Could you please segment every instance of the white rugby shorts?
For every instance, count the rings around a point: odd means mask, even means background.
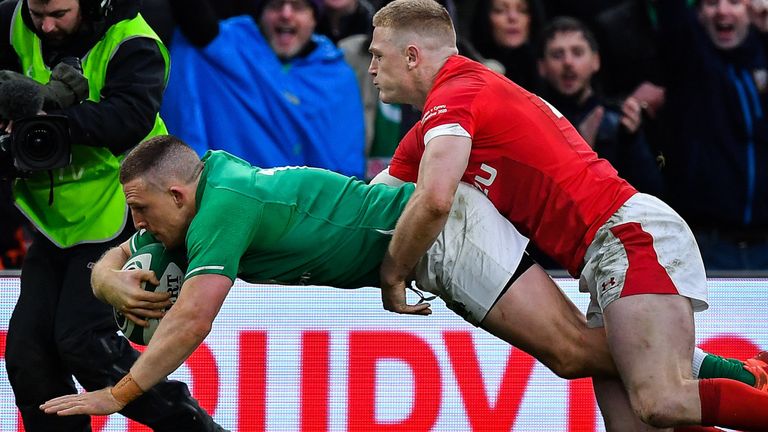
[[[425,256],[421,259],[416,268],[416,284],[418,288],[440,296],[449,308],[474,325],[479,325],[513,276],[523,256],[528,240],[505,218],[498,211],[483,193],[466,183],[460,183],[445,227]]]
[[[703,311],[708,307],[705,269],[697,243],[689,227],[677,213],[661,200],[649,195],[638,193],[631,197],[598,231],[585,256],[585,264],[580,277],[579,286],[580,291],[590,293],[590,304],[586,313],[589,327],[603,327],[603,310],[612,302],[619,298],[640,294],[676,294],[690,298],[694,312]]]

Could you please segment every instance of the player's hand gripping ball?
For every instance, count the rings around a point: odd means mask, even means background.
[[[183,283],[186,269],[186,260],[182,253],[168,252],[161,243],[154,243],[138,249],[123,266],[122,270],[143,269],[153,270],[161,284],[156,286],[145,281],[141,285],[144,290],[155,292],[167,292],[171,293],[170,302],[175,303]],[[146,328],[137,325],[116,309],[113,309],[115,319],[118,326],[126,338],[139,345],[147,345],[156,330],[160,320],[151,318],[147,320],[150,325]]]

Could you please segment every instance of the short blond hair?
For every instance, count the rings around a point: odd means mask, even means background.
[[[396,30],[413,32],[421,36],[443,41],[445,45],[456,46],[456,35],[453,23],[449,14],[445,7],[433,0],[394,0],[379,10],[373,17],[373,26],[390,28]]]

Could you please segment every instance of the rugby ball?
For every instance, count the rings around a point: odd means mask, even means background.
[[[147,291],[158,292],[167,292],[171,294],[170,300],[173,304],[178,297],[184,278],[186,267],[186,260],[182,253],[168,252],[161,243],[154,243],[138,249],[128,260],[122,268],[123,270],[144,269],[152,270],[160,282],[158,286],[147,282],[142,282],[142,288]],[[155,332],[160,320],[152,318],[148,319],[149,326],[145,328],[137,325],[132,321],[128,319],[118,310],[113,308],[115,320],[123,335],[132,342],[141,345],[147,345]]]

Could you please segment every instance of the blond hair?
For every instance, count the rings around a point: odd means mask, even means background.
[[[456,33],[450,15],[445,7],[433,0],[395,0],[380,9],[373,17],[373,27],[386,27],[398,31],[412,32],[423,38],[428,38],[434,41],[439,41],[440,45],[454,47],[456,46]]]

